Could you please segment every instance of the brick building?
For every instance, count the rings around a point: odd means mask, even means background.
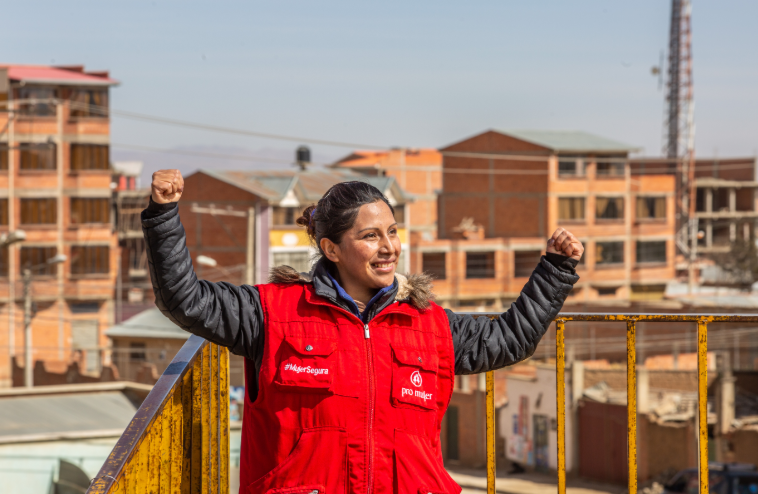
[[[34,360],[66,362],[77,357],[86,372],[98,372],[100,363],[98,348],[107,342],[101,331],[110,324],[112,317],[113,285],[116,274],[118,250],[111,219],[111,174],[109,163],[110,121],[108,115],[108,89],[118,83],[105,72],[85,72],[83,66],[63,67],[0,65],[0,224],[0,233],[25,231],[26,240],[0,248],[0,351],[0,385],[9,386],[12,357],[23,363],[24,319],[22,269],[29,268],[32,272],[31,292],[33,301],[32,340]],[[67,256],[64,262],[55,265],[48,261],[61,255]]]
[[[516,297],[544,250],[547,237],[559,226],[569,229],[585,244],[586,251],[579,269],[581,279],[572,292],[571,301],[612,302],[661,298],[667,281],[675,277],[675,177],[669,174],[632,173],[628,157],[635,147],[583,132],[527,131],[497,131],[491,130],[443,148],[443,177],[438,210],[438,240],[421,240],[413,253],[413,265],[436,276],[435,291],[442,303],[455,306],[500,307]]]

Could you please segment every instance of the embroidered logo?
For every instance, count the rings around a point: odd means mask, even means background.
[[[422,376],[421,376],[419,371],[417,370],[411,374],[410,379],[411,382],[414,386],[419,387],[422,385]]]
[[[284,367],[284,371],[291,371],[297,373],[305,373],[309,374],[318,375],[323,374],[328,375],[329,369],[319,368],[314,368],[310,366],[300,366],[295,364],[287,363]]]

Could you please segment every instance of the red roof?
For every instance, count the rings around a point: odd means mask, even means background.
[[[109,77],[107,72],[84,72],[84,66],[63,67],[22,65],[6,65],[0,64],[0,68],[7,68],[8,74],[8,78],[13,81],[21,81],[33,83],[43,83],[61,85],[90,85],[109,86],[118,84],[118,81]]]

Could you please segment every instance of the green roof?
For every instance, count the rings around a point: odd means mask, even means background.
[[[188,339],[191,334],[176,325],[157,308],[152,308],[144,311],[119,324],[113,326],[105,331],[105,335],[111,337],[163,338],[174,339]]]
[[[542,146],[556,152],[583,152],[626,153],[640,150],[640,147],[617,141],[582,131],[523,130],[503,130],[495,129],[495,131],[518,139]]]

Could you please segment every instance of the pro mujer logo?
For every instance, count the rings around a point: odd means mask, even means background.
[[[422,385],[422,377],[419,371],[417,370],[411,374],[410,379],[411,383],[415,386],[417,387],[421,387]]]

